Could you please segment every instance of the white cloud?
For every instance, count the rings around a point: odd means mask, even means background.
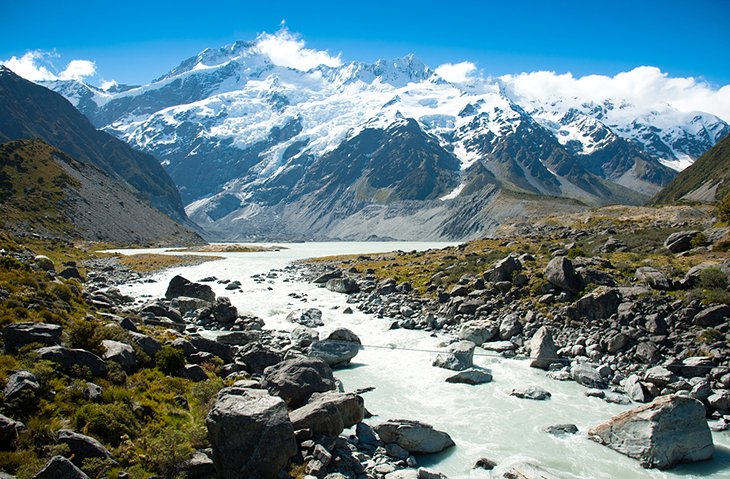
[[[730,122],[730,84],[717,89],[706,82],[690,77],[671,77],[654,66],[640,66],[629,71],[619,73],[614,76],[590,75],[575,78],[571,73],[559,74],[549,71],[542,71],[503,76],[499,78],[513,94],[526,99],[549,101],[561,98],[576,102],[601,102],[608,99],[628,102],[640,109],[650,109],[657,106],[669,105],[681,111],[705,111],[716,115],[726,121]]]
[[[94,76],[96,73],[96,67],[94,61],[84,60],[72,60],[67,66],[67,68],[58,75],[59,79],[64,80],[81,80],[86,77]]]
[[[435,69],[435,73],[448,82],[453,83],[464,83],[472,79],[474,79],[478,69],[474,63],[466,61],[454,64],[447,63],[441,65]]]
[[[324,65],[332,67],[337,67],[341,65],[340,55],[332,56],[326,51],[305,48],[305,42],[298,37],[290,33],[287,29],[283,27],[275,34],[262,33],[257,38],[256,46],[260,53],[268,56],[272,63],[276,65],[292,68],[303,71],[307,71],[320,65]]]
[[[100,88],[105,91],[107,91],[112,88],[118,86],[118,82],[114,80],[108,80],[110,81],[102,80],[100,84]]]
[[[9,60],[0,61],[0,63],[20,76],[31,81],[68,80],[72,79],[79,80],[96,75],[96,67],[94,61],[84,60],[74,60],[70,61],[65,69],[59,73],[53,64],[53,59],[60,57],[57,53],[37,50],[27,52],[19,58],[13,55]]]

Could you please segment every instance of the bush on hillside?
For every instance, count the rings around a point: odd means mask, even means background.
[[[718,218],[722,221],[726,223],[730,223],[730,192],[723,199],[718,202],[717,211]]]

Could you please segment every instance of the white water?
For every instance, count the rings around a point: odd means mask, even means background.
[[[447,383],[443,380],[453,372],[431,367],[434,353],[381,348],[385,346],[427,350],[441,349],[447,340],[445,336],[433,337],[422,331],[386,330],[391,321],[366,315],[356,310],[351,316],[338,313],[347,306],[346,297],[311,284],[284,280],[284,274],[257,285],[250,276],[281,268],[298,259],[348,253],[368,253],[441,247],[446,244],[420,243],[304,243],[285,245],[289,249],[273,252],[220,254],[226,259],[190,267],[176,268],[156,275],[154,283],[136,283],[119,288],[126,294],[162,297],[171,277],[178,273],[193,281],[209,276],[241,281],[242,292],[225,291],[223,284],[209,283],[218,295],[228,296],[240,312],[252,313],[264,319],[268,328],[290,330],[293,326],[284,319],[291,310],[306,307],[317,307],[323,310],[323,334],[336,327],[348,327],[358,334],[364,344],[379,348],[363,348],[349,368],[335,371],[348,391],[374,385],[375,390],[364,395],[366,408],[377,416],[368,421],[372,423],[393,418],[417,419],[429,423],[451,435],[457,446],[440,455],[419,458],[419,463],[444,473],[452,479],[494,477],[512,463],[525,460],[535,463],[564,478],[730,478],[730,433],[713,433],[716,449],[712,461],[678,467],[669,472],[642,469],[636,461],[588,440],[585,433],[590,426],[630,407],[609,404],[599,399],[584,397],[585,388],[573,382],[559,382],[547,378],[544,372],[530,368],[522,361],[482,355],[474,363],[492,369],[494,382],[476,386]],[[552,398],[543,402],[520,399],[508,395],[513,387],[527,384],[539,385],[552,392]],[[561,423],[575,423],[580,431],[577,435],[558,437],[543,433],[543,427]],[[490,458],[500,464],[493,477],[489,472],[472,470],[473,464],[481,457]],[[158,250],[119,250],[128,254],[165,251]],[[290,298],[289,293],[302,294],[308,301]]]

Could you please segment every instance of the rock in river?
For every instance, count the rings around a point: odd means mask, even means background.
[[[551,393],[544,389],[537,386],[523,386],[512,389],[510,395],[520,398],[535,400],[545,400],[551,397]]]
[[[262,387],[275,395],[282,397],[291,408],[297,408],[303,406],[314,392],[324,392],[336,389],[335,380],[330,366],[323,360],[319,358],[293,358],[269,367],[265,369]]]
[[[440,452],[455,445],[450,436],[445,432],[436,430],[430,425],[418,421],[397,419],[391,420],[379,425],[374,428],[382,441],[386,443],[395,443],[409,452],[419,454]]]
[[[439,354],[433,361],[433,366],[458,371],[462,371],[473,366],[473,357],[475,345],[472,341],[460,341],[450,345],[447,352]]]
[[[712,456],[714,447],[710,430],[705,419],[705,408],[701,402],[685,396],[666,395],[655,399],[652,403],[644,405],[617,415],[608,420],[593,427],[588,432],[589,438],[628,456],[639,460],[643,467],[665,469],[670,468],[679,463],[707,460]]]
[[[215,302],[216,296],[210,286],[192,282],[181,276],[177,275],[170,282],[166,291],[165,296],[167,299],[171,299],[179,297],[185,297],[196,298],[211,302]]]

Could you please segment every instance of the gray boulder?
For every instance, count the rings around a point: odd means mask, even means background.
[[[0,413],[0,450],[9,450],[13,448],[21,430],[25,429],[25,425],[22,422],[14,420]]]
[[[37,350],[38,358],[56,363],[63,369],[67,371],[71,371],[76,366],[86,367],[90,370],[93,376],[105,376],[107,373],[107,366],[104,360],[91,352],[81,349],[76,349],[59,346],[50,346]]]
[[[635,279],[640,282],[653,289],[667,291],[672,289],[672,284],[667,276],[654,268],[646,266],[638,268],[635,273]]]
[[[435,429],[430,425],[418,421],[397,419],[395,420],[390,420],[374,427],[374,429],[382,441],[386,443],[395,443],[404,449],[411,453],[422,454],[427,454],[440,452],[455,445],[450,436],[446,433]]]
[[[202,299],[211,303],[215,301],[216,296],[211,287],[207,285],[192,282],[181,276],[177,275],[171,279],[165,294],[166,299],[171,299],[179,297],[186,297]]]
[[[548,391],[538,386],[521,386],[513,389],[509,395],[524,399],[539,400],[545,400],[551,397],[551,393]]]
[[[546,267],[544,274],[546,280],[553,285],[562,289],[575,293],[581,289],[581,281],[573,266],[572,262],[567,257],[559,256],[550,261]]]
[[[522,324],[516,314],[508,314],[501,320],[499,328],[499,338],[502,340],[509,340],[518,335],[521,334],[523,328]]]
[[[559,361],[558,356],[557,349],[554,343],[552,335],[550,331],[546,326],[541,326],[526,345],[531,358],[530,367],[547,370],[551,364]]]
[[[705,409],[701,402],[691,398],[682,396],[667,395],[657,398],[653,402],[619,414],[591,428],[588,432],[589,438],[637,460],[646,468],[668,469],[679,463],[701,461],[710,459],[714,450],[711,432],[705,419]]]
[[[236,307],[232,305],[230,299],[226,297],[218,297],[215,301],[212,312],[213,316],[218,323],[227,324],[234,322],[238,317],[238,311]]]
[[[336,388],[335,380],[330,367],[322,358],[307,357],[286,360],[265,369],[261,387],[267,389],[271,394],[282,397],[288,406],[293,409],[303,406],[313,393],[330,391]]]
[[[618,312],[618,307],[620,303],[620,296],[617,289],[604,286],[599,286],[594,290],[580,298],[576,303],[576,307],[580,316],[593,320],[602,320],[607,319]]]
[[[587,363],[576,363],[571,366],[571,378],[578,383],[586,387],[594,389],[605,389],[608,387],[608,383],[595,367]]]
[[[161,350],[162,346],[157,340],[151,337],[141,333],[129,331],[130,338],[143,352],[153,358],[157,352]]]
[[[265,369],[282,361],[284,356],[281,353],[274,351],[259,342],[255,342],[242,347],[238,354],[238,359],[243,361],[246,365],[245,370],[252,374],[262,374]]]
[[[478,320],[473,320],[462,323],[457,337],[462,340],[470,341],[478,345],[480,345],[495,338],[499,332],[499,328],[492,321]]]
[[[319,341],[319,332],[312,328],[304,326],[296,326],[292,331],[290,335],[291,337],[292,344],[301,348],[309,347],[314,341]]]
[[[477,368],[473,367],[460,372],[445,379],[447,383],[460,383],[472,385],[484,384],[492,381],[493,377],[489,370]]]
[[[324,322],[322,320],[322,311],[317,308],[309,308],[304,310],[299,310],[293,311],[287,315],[287,321],[293,322],[309,328],[314,328],[324,326]]]
[[[282,399],[268,394],[265,390],[253,389],[237,389],[236,394],[228,393],[224,388],[206,418],[208,435],[213,451],[213,457],[218,477],[223,479],[256,478],[275,478],[286,465],[291,457],[297,453],[297,445],[292,424],[289,417],[286,405]]]
[[[352,343],[361,344],[360,338],[352,331],[346,328],[337,328],[330,333],[325,340],[332,341],[347,342]]]
[[[67,459],[61,456],[54,456],[32,479],[90,479],[87,475]]]
[[[62,327],[58,325],[42,323],[26,322],[24,323],[16,323],[5,326],[2,330],[2,334],[5,341],[5,349],[9,352],[13,352],[24,345],[34,343],[38,343],[44,345],[55,345],[60,344],[61,339]]]
[[[715,391],[715,393],[710,395],[707,399],[708,404],[714,409],[723,412],[730,411],[730,391],[723,389],[719,389]]]
[[[13,374],[9,377],[4,390],[5,401],[9,403],[30,401],[34,399],[40,389],[40,384],[36,376],[29,371],[22,370]]]
[[[359,353],[360,343],[345,341],[333,341],[328,339],[323,341],[316,341],[311,344],[309,350],[309,356],[316,357],[323,359],[332,368],[347,364]]]
[[[693,324],[700,326],[709,327],[717,326],[728,320],[730,317],[730,306],[726,305],[718,305],[716,306],[708,307],[697,313],[693,319]]]
[[[335,437],[339,436],[343,429],[351,427],[363,420],[364,416],[364,402],[362,397],[358,395],[333,392],[321,393],[315,393],[307,404],[290,412],[290,417],[295,430],[310,429],[312,433]]]
[[[558,479],[558,476],[555,475],[536,465],[526,462],[523,462],[512,465],[501,477],[508,479]]]
[[[205,381],[209,379],[204,369],[200,366],[196,364],[186,364],[183,368],[182,373],[183,377],[194,382],[200,382]]]
[[[511,281],[513,273],[522,269],[522,265],[519,260],[510,255],[495,263],[491,269],[483,273],[483,277],[485,281],[489,281],[493,283],[504,281]]]
[[[335,278],[327,281],[325,285],[326,289],[334,292],[343,293],[353,293],[359,291],[359,287],[356,281],[350,278]]]
[[[671,383],[675,382],[677,380],[677,376],[672,372],[666,368],[662,366],[654,366],[646,371],[644,375],[644,381],[655,385],[660,388],[664,387]]]
[[[447,352],[438,354],[433,362],[433,366],[456,371],[462,371],[472,367],[475,344],[470,341],[461,341],[452,344],[447,348]]]
[[[674,233],[668,236],[663,245],[672,253],[680,253],[691,249],[691,242],[699,233],[699,231],[686,231]]]
[[[105,349],[103,357],[106,360],[110,360],[118,363],[124,370],[128,372],[134,369],[137,365],[137,359],[134,349],[129,345],[118,341],[108,340],[103,340],[102,343]]]
[[[558,435],[575,434],[579,431],[575,424],[558,424],[556,425],[549,426],[544,429],[547,434]]]
[[[96,458],[115,460],[113,455],[96,439],[67,429],[62,429],[57,432],[57,441],[67,445],[72,455],[72,462],[81,468],[85,459]]]

